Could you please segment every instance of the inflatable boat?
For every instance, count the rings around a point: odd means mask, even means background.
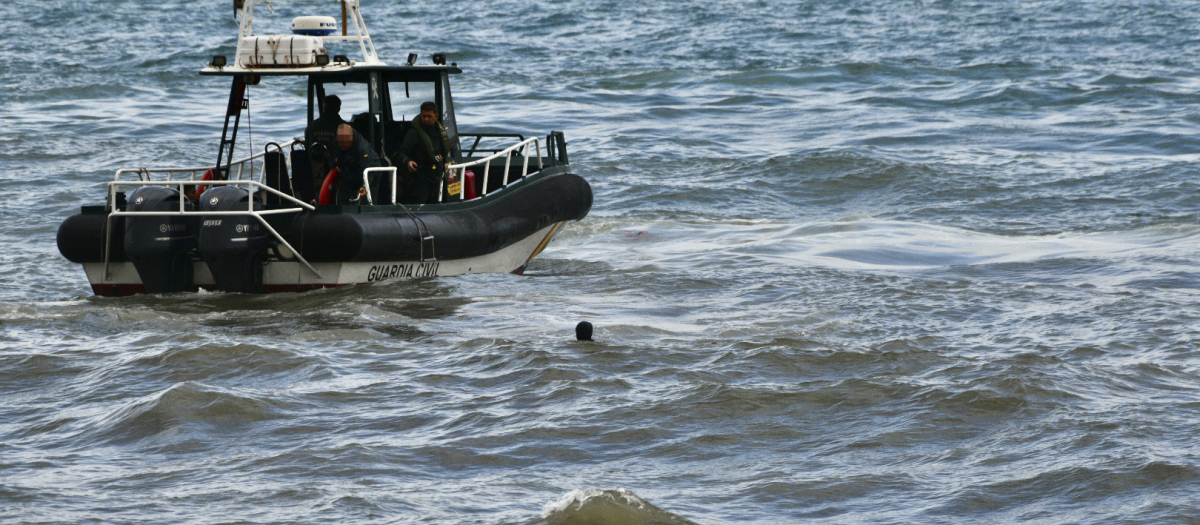
[[[254,5],[265,0],[238,0],[234,5],[239,19],[238,48],[232,64],[225,56],[214,56],[200,74],[233,79],[215,164],[176,168],[134,168],[117,170],[103,205],[86,206],[62,223],[56,236],[60,253],[69,260],[82,265],[95,295],[108,296],[212,290],[247,293],[293,292],[373,282],[488,272],[522,272],[568,222],[582,220],[592,207],[590,184],[571,170],[562,131],[530,137],[517,133],[469,133],[458,129],[449,78],[463,71],[439,52],[423,65],[413,53],[402,66],[380,62],[359,8],[359,0],[332,0],[342,5],[341,36],[333,16],[303,16],[293,19],[291,35],[254,35]],[[380,166],[362,170],[364,196],[350,203],[335,203],[330,194],[340,174],[328,168],[328,144],[310,136],[269,143],[245,158],[233,159],[243,115],[250,110],[249,85],[307,93],[307,122],[296,129],[311,130],[322,116],[349,124],[380,158]],[[423,101],[434,103],[452,150],[439,172],[442,181],[433,200],[418,204],[403,204],[406,170],[399,149]],[[363,56],[330,55],[326,45],[356,47]]]

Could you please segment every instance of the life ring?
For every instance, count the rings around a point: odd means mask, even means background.
[[[335,187],[339,176],[339,170],[335,167],[326,175],[319,194],[318,205],[329,205],[333,204]]]
[[[200,179],[202,181],[212,181],[215,174],[215,168],[209,168],[202,176]],[[197,185],[195,194],[197,199],[205,192],[208,186],[204,185]]]

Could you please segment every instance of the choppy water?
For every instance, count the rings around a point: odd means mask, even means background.
[[[0,85],[6,94],[0,113],[0,372],[0,514],[4,523],[485,523],[489,524],[748,523],[1200,523],[1200,342],[1200,226],[1195,129],[1200,117],[1200,3],[1140,1],[626,1],[362,2],[384,60],[444,50],[466,70],[454,86],[464,129],[565,130],[573,163],[597,193],[591,215],[562,234],[525,276],[481,275],[264,297],[217,294],[92,298],[81,269],[58,256],[53,236],[61,219],[101,199],[102,184],[117,167],[206,164],[215,153],[227,83],[195,75],[208,55],[231,52],[235,29],[227,0],[0,3]],[[267,82],[251,91],[255,144],[296,135],[302,88]],[[330,6],[278,2],[282,21]],[[595,323],[597,342],[574,342],[572,328],[581,319]]]

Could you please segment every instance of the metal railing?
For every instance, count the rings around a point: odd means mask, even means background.
[[[363,170],[363,182],[366,193],[367,202],[370,206],[374,204],[371,192],[371,187],[369,175],[376,172],[390,173],[391,177],[392,203],[396,203],[397,173],[396,167],[374,167]]]
[[[164,168],[124,168],[116,170],[114,181],[121,181],[124,174],[136,173],[140,181],[153,181],[151,174],[166,173],[165,181],[174,181],[176,174],[189,174],[188,180],[196,180],[197,173],[201,174],[214,169],[212,165],[202,167]],[[229,165],[230,179],[241,181],[247,166],[252,164],[254,160],[264,157],[268,151],[264,151],[235,161]],[[283,148],[290,147],[302,141],[294,139],[279,145],[274,143],[282,153]],[[265,161],[258,175],[258,182],[262,182],[266,172]],[[232,174],[235,165],[237,169],[236,180]]]
[[[517,133],[460,133],[458,137],[465,142],[470,137],[474,137],[474,141],[469,148],[463,148],[467,151],[462,155],[468,158],[474,156],[476,152],[486,152],[495,153],[503,150],[489,147],[480,147],[480,143],[485,139],[498,139],[502,138],[515,139],[519,142],[526,139],[524,135]]]
[[[538,161],[538,170],[544,169],[540,140],[536,137],[532,137],[520,141],[516,144],[485,158],[461,164],[453,164],[446,166],[452,177],[455,173],[454,169],[459,170],[457,179],[460,183],[459,198],[465,200],[465,177],[466,169],[480,164],[484,164],[483,184],[476,198],[479,198],[487,194],[490,171],[491,161],[503,157],[505,158],[504,177],[502,181],[501,189],[507,186],[512,162],[512,156],[514,152],[533,143]],[[521,179],[525,178],[528,174],[529,162],[529,155],[524,155]],[[441,202],[444,184],[444,179],[439,186],[439,195],[438,202]]]
[[[202,181],[190,180],[166,181],[125,181],[117,180],[108,183],[108,192],[110,207],[115,200],[117,189],[124,186],[154,186],[177,187],[180,195],[178,211],[122,211],[111,208],[107,218],[104,257],[104,275],[106,280],[109,276],[109,259],[113,218],[123,216],[248,216],[256,219],[285,247],[318,278],[322,278],[312,265],[265,220],[264,216],[277,214],[296,213],[305,210],[314,211],[315,207],[296,198],[259,182],[251,180]],[[255,210],[254,205],[257,201],[253,198],[247,199],[247,211],[188,211],[185,206],[189,201],[181,196],[186,195],[185,186],[216,186],[218,185],[246,186],[248,192],[255,190],[269,192],[300,207],[266,210]]]

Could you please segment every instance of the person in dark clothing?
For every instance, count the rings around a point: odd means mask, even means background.
[[[335,94],[326,97],[319,117],[312,122],[305,132],[305,142],[311,145],[318,143],[325,145],[331,153],[336,143],[336,132],[339,125],[346,122],[340,116],[341,100]]]
[[[365,204],[366,187],[364,187],[363,172],[368,168],[381,166],[380,159],[368,142],[348,124],[341,124],[337,129],[337,147],[333,154],[333,162],[339,171],[336,203],[342,205],[355,203]],[[378,199],[378,186],[377,181],[371,181],[372,197]]]
[[[450,141],[444,126],[439,122],[436,104],[432,102],[424,102],[420,108],[420,113],[413,121],[404,139],[400,149],[400,165],[406,168],[412,175],[412,182],[400,201],[405,204],[423,204],[437,201],[439,188],[451,153]]]
[[[341,104],[340,98],[335,95],[326,96],[319,117],[312,122],[305,131],[305,140],[309,153],[315,183],[315,187],[319,189],[327,174],[333,167],[331,156],[335,153],[337,146],[337,128],[346,122],[339,115]]]

